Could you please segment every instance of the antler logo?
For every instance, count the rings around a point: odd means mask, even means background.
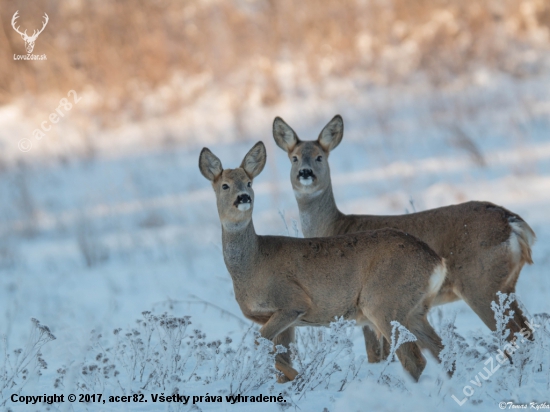
[[[36,39],[46,26],[49,20],[48,14],[44,13],[44,20],[42,28],[39,30],[34,30],[33,34],[30,36],[27,35],[27,31],[23,32],[19,31],[19,27],[20,26],[16,27],[16,21],[18,17],[18,10],[13,15],[11,23],[14,30],[19,33],[25,42],[25,47],[28,54],[32,53],[34,48]]]

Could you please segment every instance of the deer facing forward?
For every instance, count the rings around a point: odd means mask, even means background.
[[[346,215],[337,208],[332,188],[328,159],[330,152],[338,146],[343,137],[344,126],[342,118],[338,114],[322,130],[316,141],[301,141],[294,130],[279,117],[275,118],[273,125],[273,136],[277,145],[287,153],[291,161],[290,178],[299,209],[302,230],[305,237],[332,236],[383,228],[395,228],[415,236],[424,241],[447,262],[448,272],[447,277],[433,304],[436,305],[463,299],[491,330],[495,330],[495,319],[490,303],[495,300],[498,292],[513,293],[521,270],[525,263],[532,264],[531,247],[535,240],[535,233],[520,216],[492,203],[475,201],[410,214],[389,216],[365,215]],[[380,341],[369,328],[363,328],[369,362],[377,362],[384,358],[388,346],[380,347]],[[511,305],[514,315],[507,327],[511,330],[510,339],[524,328],[529,331],[525,317],[515,300]]]
[[[356,321],[358,325],[370,327],[376,333],[389,339],[391,335],[391,320],[397,320],[417,337],[417,342],[407,342],[398,348],[397,355],[404,367],[416,381],[427,363],[419,348],[428,348],[437,359],[442,347],[441,340],[428,322],[426,316],[432,300],[437,294],[446,274],[445,262],[423,242],[400,231],[386,229],[351,235],[309,239],[275,236],[260,236],[256,234],[252,219],[254,200],[252,181],[264,168],[266,160],[265,145],[260,141],[247,153],[239,168],[224,170],[219,159],[206,147],[200,152],[199,170],[212,184],[216,197],[218,213],[221,222],[224,261],[232,278],[236,299],[244,315],[261,326],[261,336],[287,348],[294,339],[294,326],[325,326],[338,317]],[[292,367],[289,352],[276,355],[276,368],[285,375],[278,380],[282,382],[294,379],[298,372]]]

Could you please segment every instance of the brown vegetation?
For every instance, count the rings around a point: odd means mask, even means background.
[[[101,97],[101,112],[115,112],[123,108],[138,117],[143,109],[142,98],[161,85],[169,85],[174,76],[183,76],[183,90],[187,77],[207,72],[209,80],[200,87],[215,86],[215,90],[234,91],[239,101],[255,90],[260,90],[260,102],[265,105],[277,104],[281,96],[281,77],[276,68],[290,62],[295,69],[293,73],[316,82],[329,76],[344,77],[358,72],[372,83],[392,84],[411,80],[412,73],[423,73],[434,85],[441,85],[479,65],[520,76],[534,74],[541,68],[541,50],[547,48],[550,37],[550,3],[545,0],[360,0],[345,2],[334,0],[275,0],[193,1],[189,0],[139,1],[76,0],[62,2],[2,0],[0,18],[0,105],[23,95],[42,95],[53,91],[82,90],[92,87]],[[43,12],[49,13],[50,22],[37,41],[34,54],[47,54],[47,61],[14,61],[12,55],[25,53],[23,41],[10,25],[12,14],[19,9],[21,29],[39,27]],[[201,93],[201,87],[177,97],[177,106],[192,101]],[[296,89],[299,79],[295,79],[284,88]]]

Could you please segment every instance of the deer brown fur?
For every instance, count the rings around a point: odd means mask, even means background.
[[[274,118],[273,135],[278,146],[287,152],[292,165],[290,178],[299,209],[302,230],[305,237],[323,237],[388,228],[398,229],[422,239],[439,255],[446,259],[448,270],[447,277],[433,304],[442,304],[460,299],[464,300],[490,329],[495,330],[495,321],[490,302],[495,301],[497,292],[514,293],[520,271],[525,263],[532,264],[531,247],[535,240],[535,233],[520,216],[500,206],[487,202],[474,201],[410,214],[385,216],[371,215],[346,215],[338,210],[333,193],[328,160],[329,154],[342,140],[344,127],[342,118],[337,114],[325,127],[316,141],[302,141],[290,127],[280,118]],[[384,358],[387,351],[380,347],[379,340],[369,328],[365,327],[364,332],[369,362],[377,362]],[[521,310],[515,301],[511,304],[514,315],[508,326],[513,334],[528,326]]]
[[[252,219],[254,200],[252,181],[262,170],[266,161],[265,146],[259,141],[246,155],[240,167],[224,170],[219,159],[206,148],[202,150],[199,160],[200,172],[213,184],[222,231],[223,256],[233,282],[236,299],[244,315],[262,326],[260,330],[261,336],[288,348],[294,337],[294,327],[306,325],[313,326],[327,325],[337,317],[355,320],[359,326],[368,325],[380,335],[390,339],[392,319],[398,321],[415,335],[419,341],[405,343],[396,352],[405,369],[417,380],[426,364],[419,347],[426,347],[437,357],[442,347],[440,339],[427,320],[426,314],[444,279],[446,270],[444,261],[423,242],[400,231],[385,229],[349,235],[309,239],[275,236],[260,236],[256,234]],[[276,368],[284,374],[282,381],[294,379],[298,372],[292,368],[289,353],[276,356]]]

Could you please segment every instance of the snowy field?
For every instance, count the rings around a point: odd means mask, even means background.
[[[499,402],[550,404],[550,330],[548,298],[550,294],[550,95],[549,78],[521,81],[489,76],[475,89],[437,94],[424,92],[422,88],[357,90],[350,84],[336,99],[291,98],[274,107],[250,112],[245,140],[226,139],[222,128],[205,130],[201,127],[214,121],[197,109],[193,129],[176,122],[174,132],[190,134],[188,146],[140,150],[133,141],[127,150],[103,151],[91,159],[67,156],[65,162],[50,162],[36,155],[32,161],[0,171],[0,334],[4,335],[0,368],[0,408],[10,410],[140,410],[251,411],[260,410],[341,411],[375,411],[499,410]],[[254,345],[254,326],[244,318],[234,298],[231,279],[222,259],[220,227],[213,190],[197,169],[199,151],[206,143],[227,167],[236,167],[253,143],[263,139],[268,149],[268,165],[255,182],[254,222],[258,234],[300,235],[297,208],[289,180],[290,165],[286,155],[272,142],[271,123],[276,114],[283,117],[303,139],[314,139],[336,112],[343,116],[345,124],[344,140],[329,158],[338,207],[345,213],[397,214],[472,200],[488,200],[518,213],[532,226],[538,238],[533,250],[534,265],[523,268],[517,287],[517,296],[535,322],[535,342],[519,342],[514,364],[497,364],[502,334],[491,333],[464,302],[459,302],[432,309],[430,319],[456,359],[456,370],[452,378],[447,377],[444,367],[431,357],[419,383],[410,382],[399,362],[368,365],[361,330],[340,322],[329,329],[300,329],[296,367],[303,374],[296,382],[279,385],[271,368],[269,345]],[[27,405],[11,402],[11,395],[55,394],[102,394],[102,401],[110,396],[135,395],[148,403],[63,403]],[[283,402],[230,404],[225,397],[239,394],[280,396]],[[13,108],[2,108],[3,145],[17,145],[17,139],[4,133],[20,120],[9,116]],[[153,401],[153,396],[175,394],[190,396],[188,404]],[[495,359],[492,376],[487,378],[488,359]],[[47,143],[47,136],[32,148],[35,154]],[[156,139],[155,127],[148,127],[149,139]],[[4,150],[26,159],[11,147]],[[193,395],[204,397],[193,405]]]

